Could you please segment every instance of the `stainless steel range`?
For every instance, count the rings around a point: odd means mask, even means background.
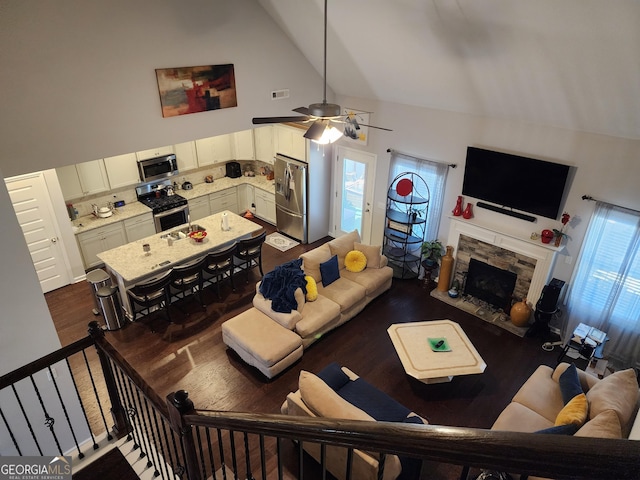
[[[138,200],[152,209],[154,218],[155,228],[157,233],[170,229],[183,224],[188,223],[189,213],[189,208],[187,199],[174,193],[171,180],[162,180],[162,181],[144,184],[136,187],[136,192]]]

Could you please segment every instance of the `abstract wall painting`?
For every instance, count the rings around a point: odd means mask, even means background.
[[[343,109],[343,113],[346,117],[345,119],[344,136],[349,140],[357,143],[361,145],[367,145],[369,127],[368,129],[370,113],[348,108]]]
[[[233,107],[237,106],[235,78],[233,63],[223,65],[217,65],[156,69],[156,74],[162,110],[162,117],[171,117],[181,115]]]

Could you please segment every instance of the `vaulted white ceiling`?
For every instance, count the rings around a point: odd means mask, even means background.
[[[327,84],[337,94],[515,120],[630,138],[640,138],[640,0],[328,0],[328,41]],[[324,0],[257,0],[320,73],[323,69],[323,18]],[[320,90],[314,102],[323,99]]]

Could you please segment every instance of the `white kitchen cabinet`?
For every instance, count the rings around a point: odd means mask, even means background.
[[[231,135],[222,135],[203,139],[196,140],[196,149],[198,162],[198,166],[205,166],[228,161],[233,159],[233,152]]]
[[[177,144],[173,146],[177,161],[178,169],[181,173],[182,172],[194,169],[198,167],[195,141],[188,142]]]
[[[188,201],[189,209],[189,214],[192,222],[205,217],[211,215],[210,206],[210,202],[209,195],[205,195],[203,196],[197,197]]]
[[[237,194],[237,190],[235,186],[218,192],[212,193],[209,195],[210,207],[210,214],[213,214],[228,210],[234,213],[239,213]]]
[[[153,214],[151,212],[129,218],[123,221],[125,231],[128,243],[153,235],[156,233]]]
[[[242,184],[237,186],[238,210],[241,215],[249,209],[253,211],[252,207],[254,204],[254,186],[247,184]]]
[[[130,153],[111,157],[104,158],[105,167],[111,189],[132,185],[140,182],[139,174],[136,155],[134,153]]]
[[[165,155],[174,154],[174,149],[172,145],[168,146],[158,147],[141,151],[136,152],[137,160],[144,160]]]
[[[258,188],[255,188],[255,215],[260,218],[274,225],[276,224],[275,194]]]
[[[234,152],[233,158],[237,160],[255,160],[255,152],[253,131],[252,129],[232,133]]]
[[[80,233],[76,236],[84,262],[85,269],[89,269],[102,263],[97,254],[117,247],[126,244],[127,240],[123,224],[123,222],[116,222],[104,227]]]
[[[274,162],[275,153],[273,135],[273,128],[270,124],[266,126],[255,128],[253,132],[254,134],[255,159],[272,165]]]
[[[109,190],[109,183],[104,161],[100,159],[79,164],[61,167],[56,170],[59,181],[65,200],[78,198],[84,196],[103,192]]]
[[[273,125],[274,131],[274,137],[276,152],[284,154],[299,160],[306,161],[306,140],[304,137],[305,130],[287,126],[285,125]]]

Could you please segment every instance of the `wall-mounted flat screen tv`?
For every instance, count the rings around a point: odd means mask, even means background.
[[[558,219],[570,168],[566,165],[468,146],[464,176],[462,194],[476,198],[509,209],[513,209],[553,219]]]

